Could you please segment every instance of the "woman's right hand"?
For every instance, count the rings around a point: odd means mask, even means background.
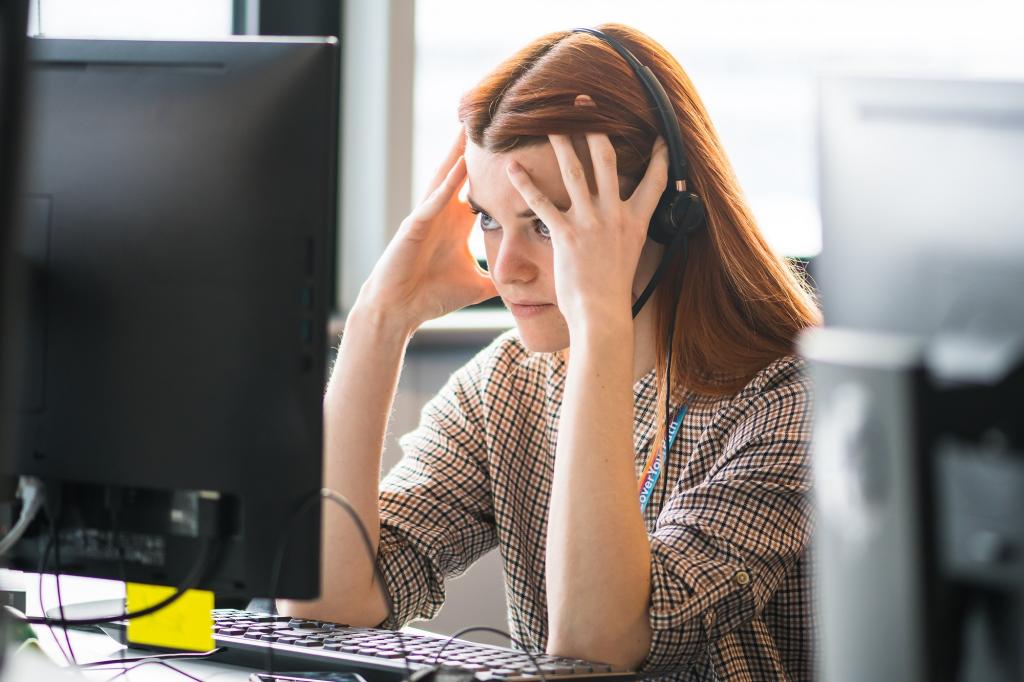
[[[465,134],[461,129],[459,136],[431,182],[427,195],[403,222],[361,288],[356,304],[359,309],[369,309],[412,332],[423,322],[498,295],[489,275],[479,267],[468,246],[468,237],[474,223],[474,217],[457,195],[467,178],[464,158]]]

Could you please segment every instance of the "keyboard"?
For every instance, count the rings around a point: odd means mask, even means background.
[[[596,680],[615,682],[637,679],[634,673],[603,663],[539,654],[530,655],[514,649],[477,643],[430,634],[416,634],[294,618],[251,610],[215,609],[213,613],[215,646],[222,649],[208,660],[267,671],[269,649],[273,649],[273,671],[357,672],[370,680],[397,681],[422,668],[441,664],[473,672],[477,679],[498,682],[528,682],[544,680]],[[122,621],[101,626],[109,634],[122,642],[126,623]],[[92,609],[110,614],[110,605]],[[82,613],[72,614],[65,609],[67,617],[87,617]]]
[[[245,659],[244,665],[266,669],[268,646],[274,649],[274,670],[329,670],[359,672],[371,679],[374,674],[391,673],[400,678],[423,667],[442,664],[471,671],[481,680],[524,682],[545,679],[600,679],[604,681],[636,679],[634,675],[603,663],[536,654],[531,658],[522,651],[459,640],[448,641],[448,637],[403,633],[383,629],[351,627],[344,625],[234,609],[218,609],[213,612],[215,642]]]

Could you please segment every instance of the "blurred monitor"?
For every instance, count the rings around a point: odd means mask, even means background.
[[[815,278],[821,291],[827,325],[926,334],[942,332],[1011,333],[1024,327],[1024,164],[1024,83],[1005,82],[838,78],[822,82],[820,94],[820,189],[823,226],[823,249],[815,265]]]
[[[823,249],[814,273],[821,292],[827,327],[809,332],[801,343],[815,386],[814,462],[821,678],[827,682],[870,680],[1006,682],[1024,677],[1024,385],[1024,83],[840,78],[823,81],[820,92],[820,146]]]
[[[47,485],[48,517],[59,530],[40,519],[7,559],[14,569],[56,571],[64,573],[169,585],[179,585],[209,545],[209,567],[199,584],[221,595],[270,595],[273,549],[287,528],[291,543],[278,594],[311,598],[319,592],[319,504],[309,505],[300,519],[292,512],[321,488],[322,404],[336,219],[339,52],[335,39],[250,39],[209,42],[30,39],[27,78],[27,106],[16,240],[19,260],[27,272],[26,312],[13,331],[25,339],[15,417],[21,434],[4,474],[39,476]]]

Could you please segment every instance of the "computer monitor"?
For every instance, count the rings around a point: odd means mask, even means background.
[[[1024,343],[1024,82],[836,78],[823,81],[820,92],[820,143],[823,249],[816,265],[827,327],[808,333],[801,342],[815,388],[814,463],[821,679],[831,682],[877,679],[917,681],[976,680],[999,682],[1024,678]]]
[[[18,145],[21,139],[22,101],[21,97],[24,71],[24,54],[27,26],[27,1],[14,0],[0,4],[0,378],[11,375],[13,330],[9,329],[12,324],[12,306],[17,297],[13,290],[18,283],[13,274],[13,210],[15,195],[16,164]],[[0,463],[8,458],[13,441],[13,420],[8,418],[10,412],[6,407],[9,396],[14,389],[12,382],[0,380]],[[7,501],[11,487],[0,483],[0,501]]]
[[[946,331],[1013,334],[1024,327],[1024,267],[1024,193],[1021,188],[1024,153],[1024,82],[833,78],[820,84],[820,187],[823,227],[823,249],[815,264],[815,278],[821,292],[827,325],[928,335]]]
[[[339,50],[335,39],[244,38],[218,41],[77,40],[30,39],[19,226],[20,254],[30,269],[27,314],[16,330],[27,338],[16,416],[22,433],[6,473],[37,476],[46,482],[51,515],[59,520],[59,572],[167,585],[181,584],[209,540],[215,562],[199,585],[223,596],[269,596],[275,543],[287,532],[290,549],[276,593],[306,599],[319,593],[320,505],[310,503],[299,519],[292,514],[321,488],[322,407],[337,209]],[[41,521],[7,558],[12,568],[36,571],[54,536]]]

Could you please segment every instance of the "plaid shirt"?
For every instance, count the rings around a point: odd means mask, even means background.
[[[662,478],[644,515],[651,546],[651,648],[640,670],[647,676],[691,680],[811,679],[813,675],[812,624],[807,550],[811,526],[808,461],[810,390],[799,360],[791,356],[774,361],[733,397],[722,399],[688,397],[686,414]],[[444,578],[460,574],[495,545],[501,554],[512,635],[526,645],[543,651],[547,640],[545,577],[546,529],[566,364],[559,354],[530,353],[511,329],[450,377],[445,387],[423,409],[419,427],[399,440],[405,455],[382,482],[380,501],[381,531],[378,560],[396,612],[384,625],[395,628],[413,619],[430,619],[444,603]],[[634,384],[634,460],[638,477],[649,454],[656,428],[656,378],[653,370]]]

